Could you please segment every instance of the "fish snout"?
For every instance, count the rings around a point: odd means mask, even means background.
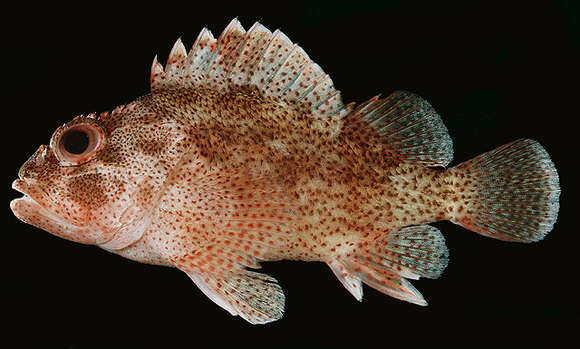
[[[40,145],[39,147],[33,154],[19,169],[18,174],[19,179],[33,178],[35,174],[41,172],[42,169],[45,162],[46,155],[48,150],[48,147],[44,145]]]

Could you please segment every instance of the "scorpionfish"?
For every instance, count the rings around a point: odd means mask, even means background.
[[[279,30],[272,32],[257,22],[247,32],[235,18],[216,40],[208,29],[203,29],[188,52],[179,38],[173,47],[164,68],[155,57],[150,72],[151,93],[106,112],[78,116],[56,129],[47,147],[43,145],[22,165],[12,187],[25,195],[9,203],[18,219],[64,239],[96,246],[137,262],[175,267],[183,271],[215,304],[253,324],[267,323],[283,317],[285,297],[275,278],[256,271],[264,261],[289,260],[325,262],[343,285],[358,301],[363,297],[363,283],[387,295],[419,305],[428,304],[408,280],[439,277],[448,264],[448,250],[441,232],[427,223],[446,219],[484,236],[506,241],[529,242],[541,240],[554,227],[559,207],[559,177],[549,155],[536,140],[520,139],[447,169],[452,157],[452,141],[439,115],[429,103],[411,92],[397,91],[385,98],[374,97],[361,104],[344,104],[330,77]]]

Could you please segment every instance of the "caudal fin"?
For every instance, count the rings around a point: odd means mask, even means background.
[[[506,241],[523,242],[530,242],[542,240],[552,229],[558,215],[560,190],[558,174],[547,152],[538,142],[528,139],[520,139],[483,154],[473,159],[463,163],[450,170],[458,200],[454,206],[452,221],[470,230],[486,236]]]

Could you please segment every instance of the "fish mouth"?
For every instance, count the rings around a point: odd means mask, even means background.
[[[39,200],[48,200],[39,193],[26,181],[22,179],[16,179],[12,184],[12,188],[25,195],[10,202],[10,207],[15,216],[23,222],[29,224],[62,238],[80,243],[89,244],[94,244],[94,240],[87,233],[87,229],[83,227],[74,225],[66,221],[40,203]]]
[[[32,192],[30,184],[26,181],[20,178],[15,180],[14,179],[11,188],[24,195],[20,198],[15,199],[10,202],[10,206],[14,214],[21,220],[30,223],[23,219],[19,216],[22,212],[19,208],[25,205],[28,207],[35,207],[36,211],[41,212],[47,214],[50,212],[36,201],[41,198],[36,199],[32,197],[37,195],[31,195]]]
[[[37,195],[31,195],[32,191],[29,183],[20,178],[13,181],[11,188],[23,194],[22,197],[14,199],[10,202],[10,207],[12,211],[18,219],[24,222],[38,227],[42,229],[47,229],[39,227],[36,223],[38,223],[39,217],[45,217],[50,220],[63,224],[61,219],[44,207],[36,200],[41,198],[33,198]]]
[[[26,210],[22,209],[26,207],[29,208],[35,205],[36,211],[40,211],[42,209],[41,205],[36,202],[29,194],[29,185],[25,180],[21,179],[17,179],[12,182],[11,188],[24,195],[21,198],[13,199],[10,203],[10,208],[17,218],[26,223],[30,223],[25,219],[29,216],[23,214]]]

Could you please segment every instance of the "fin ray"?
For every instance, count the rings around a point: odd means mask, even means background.
[[[405,91],[397,91],[383,99],[374,97],[355,108],[349,117],[353,120],[353,125],[358,125],[358,120],[363,120],[379,134],[385,146],[393,156],[405,162],[424,164],[426,166],[447,166],[452,159],[453,155],[452,141],[444,124],[439,116],[428,102],[413,94]]]
[[[186,272],[192,280],[208,298],[234,316],[239,315],[247,321],[253,324],[262,324],[278,320],[282,317],[284,309],[285,298],[281,288],[275,279],[267,275],[245,270],[236,273],[227,275],[213,274],[200,274],[190,271]]]
[[[281,288],[273,277],[245,269],[246,267],[260,269],[259,260],[263,259],[265,249],[260,248],[255,242],[239,239],[237,235],[214,239],[211,243],[172,260],[173,265],[185,272],[207,297],[234,316],[238,315],[253,324],[263,324],[282,318],[285,299]]]
[[[294,43],[278,29],[272,33],[257,22],[246,32],[238,20],[234,18],[217,39],[204,27],[188,54],[179,38],[171,51],[165,70],[155,59],[151,71],[151,92],[167,89],[188,88],[212,88],[224,92],[243,87],[251,87],[268,97],[276,98],[285,103],[300,104],[319,115],[328,116],[338,113],[343,107],[340,92],[335,89],[331,79],[312,61],[301,47]]]
[[[363,291],[361,282],[360,278],[348,272],[346,267],[337,258],[327,263],[335,275],[343,285],[358,301],[362,301]]]
[[[507,241],[530,242],[541,240],[551,231],[558,215],[560,190],[558,173],[547,152],[535,141],[527,139],[520,139],[478,156],[453,168],[450,173],[454,189],[465,198],[455,206],[450,220],[482,235]]]
[[[416,279],[420,277],[435,278],[439,277],[448,264],[448,251],[443,237],[437,228],[426,225],[418,225],[403,228],[397,231],[390,232],[373,242],[358,247],[350,257],[337,257],[328,262],[328,264],[337,277],[349,292],[360,301],[362,297],[362,289],[358,289],[361,281],[381,292],[396,298],[420,305],[427,304],[421,295],[406,279]]]

